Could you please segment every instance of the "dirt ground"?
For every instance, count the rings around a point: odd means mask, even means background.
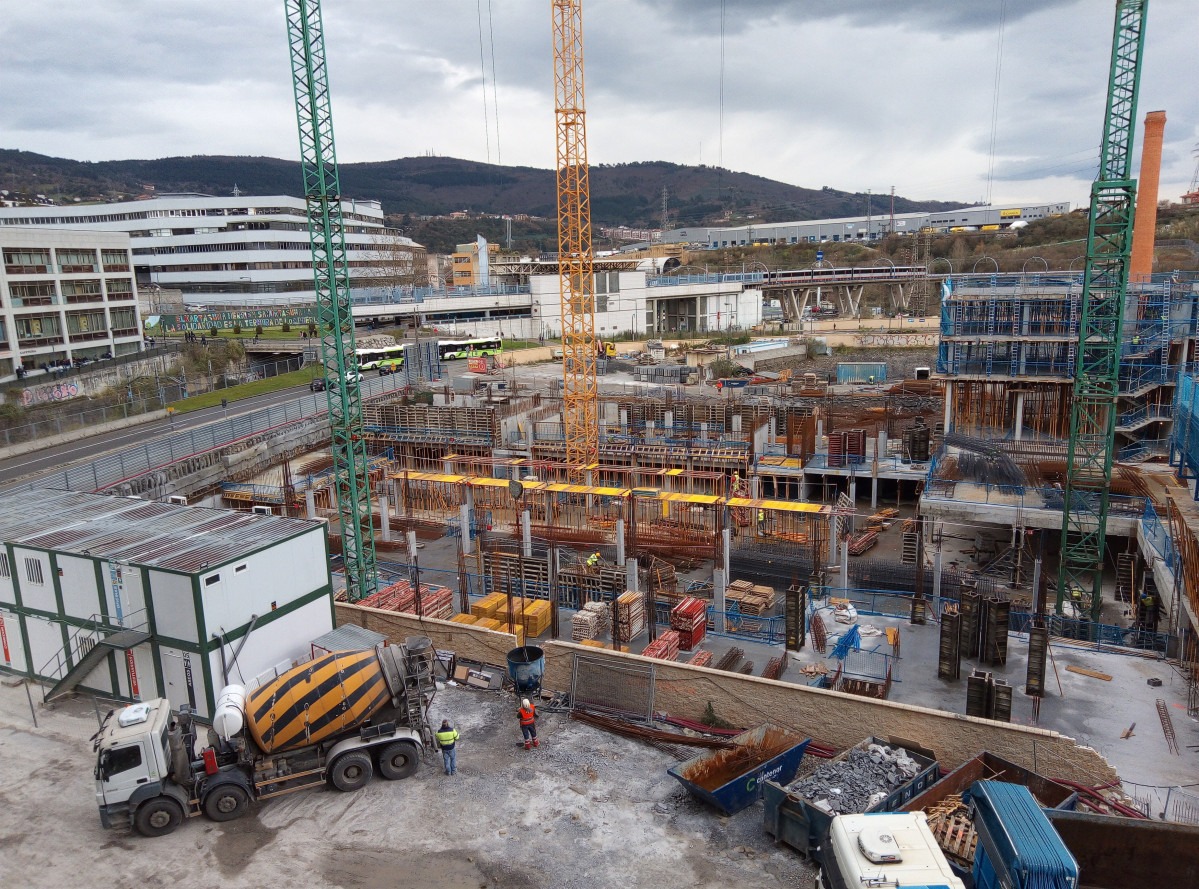
[[[89,700],[67,701],[51,711],[38,708],[39,729],[33,727],[23,687],[0,687],[0,886],[27,889],[73,885],[164,887],[185,883],[229,889],[288,885],[356,889],[437,886],[446,889],[531,889],[535,887],[796,887],[812,887],[814,871],[784,846],[776,847],[763,830],[761,802],[729,819],[693,800],[666,772],[673,759],[658,750],[581,725],[560,714],[542,714],[540,749],[523,751],[511,695],[449,687],[437,695],[433,716],[452,718],[462,735],[456,777],[444,777],[439,755],[424,762],[413,777],[396,783],[376,779],[360,792],[304,791],[264,803],[241,820],[221,825],[197,817],[159,840],[101,827],[94,798],[90,737],[97,723]]]

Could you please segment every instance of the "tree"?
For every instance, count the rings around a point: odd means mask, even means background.
[[[384,229],[381,233],[374,235],[364,266],[359,273],[357,284],[364,286],[390,287],[407,286],[428,286],[428,273],[425,249],[416,244],[396,229]]]

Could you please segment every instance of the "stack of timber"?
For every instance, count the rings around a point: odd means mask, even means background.
[[[676,631],[679,637],[679,648],[684,651],[690,651],[696,648],[706,634],[707,622],[707,607],[704,601],[695,597],[686,597],[670,610],[670,623],[672,630]]]
[[[478,618],[483,618],[487,619],[494,618],[501,607],[506,605],[507,598],[505,594],[501,592],[494,592],[471,605],[471,614]]]
[[[711,651],[701,649],[694,652],[691,657],[686,663],[690,665],[701,666],[707,667],[711,665],[713,657]]]
[[[611,605],[607,602],[595,601],[585,603],[583,610],[590,612],[596,615],[598,630],[596,635],[600,635],[609,632],[611,623]]]
[[[771,587],[763,585],[755,585],[745,581],[735,581],[726,592],[726,598],[739,604],[737,609],[740,613],[752,616],[760,616],[766,613],[773,607],[775,599],[775,590]]]
[[[359,605],[410,614],[418,614],[416,594],[408,580],[401,580],[362,600]],[[453,594],[449,588],[438,585],[421,583],[420,588],[420,614],[424,617],[449,620],[454,615]]]
[[[599,633],[599,616],[593,611],[584,610],[575,613],[572,618],[572,640],[578,642],[594,639]]]
[[[512,632],[517,641],[517,646],[524,646],[524,633],[522,628],[518,623],[511,632],[507,621],[483,618],[485,619],[476,619],[474,626],[480,628],[502,633],[507,633]]]
[[[672,661],[676,660],[679,653],[679,647],[680,641],[678,632],[673,630],[667,630],[645,648],[642,652],[643,656]]]
[[[861,555],[875,545],[878,541],[878,535],[876,531],[872,530],[868,530],[850,537],[848,544],[849,553],[852,555]]]
[[[535,600],[527,600],[521,614],[520,622],[523,627],[526,636],[537,637],[542,635],[550,628],[551,618],[551,606],[548,600],[539,599]]]
[[[640,634],[646,628],[646,618],[643,594],[633,591],[627,591],[617,599],[617,625],[615,634],[622,640],[631,640]]]

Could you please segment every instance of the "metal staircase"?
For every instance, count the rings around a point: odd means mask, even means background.
[[[105,623],[103,615],[94,615],[89,619],[90,624],[77,630],[69,640],[69,658],[60,652],[42,668],[41,675],[55,677],[57,681],[43,697],[43,701],[48,703],[73,692],[82,680],[107,658],[113,652],[130,650],[150,640],[151,635],[146,628],[146,615],[144,609],[125,618],[121,626],[113,626]]]

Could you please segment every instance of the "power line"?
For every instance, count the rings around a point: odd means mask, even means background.
[[[1003,0],[1001,7],[1001,12],[997,44],[993,93],[988,177],[986,203],[988,207],[991,204],[995,162],[995,150],[997,133],[999,102],[1001,80],[1004,34],[1006,16],[1007,0]]]
[[[481,0],[477,0],[477,22],[479,38],[480,64],[482,83],[485,126],[486,163],[490,164],[490,125],[487,96],[485,59],[483,34],[481,16]]]
[[[502,165],[502,157],[500,137],[500,120],[498,108],[497,81],[495,70],[495,58],[494,31],[491,0],[488,0],[489,34],[490,41],[491,63],[492,92],[497,148],[497,164]]]

